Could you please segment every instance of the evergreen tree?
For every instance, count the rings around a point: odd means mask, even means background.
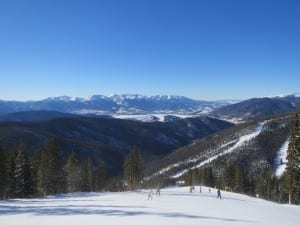
[[[44,144],[43,150],[40,150],[38,158],[39,158],[38,163],[37,179],[38,185],[38,189],[43,195],[60,193],[64,192],[64,176],[61,163],[59,152],[59,148],[56,139],[52,139]]]
[[[299,117],[297,113],[292,119],[291,122],[291,129],[290,133],[291,133],[290,141],[288,149],[287,164],[287,174],[286,172],[287,179],[286,179],[289,196],[289,202],[292,203],[299,204],[300,202],[300,140],[299,127],[300,129],[299,122]]]
[[[203,179],[202,183],[208,186],[212,186],[211,187],[215,186],[215,179],[213,173],[212,167],[210,165],[209,167],[205,167],[203,171]]]
[[[14,193],[16,197],[24,197],[28,196],[33,193],[32,188],[33,183],[32,180],[29,162],[27,156],[25,152],[25,144],[23,140],[22,140],[17,152],[15,163],[14,178]]]
[[[107,174],[104,166],[102,165],[98,165],[95,172],[95,190],[97,191],[101,191],[103,190],[105,185],[107,181]]]
[[[2,140],[0,140],[0,200],[5,198],[6,196],[7,187],[8,177],[8,172],[6,167],[7,163],[6,156],[5,154]]]
[[[224,170],[223,175],[224,185],[226,189],[230,190],[234,190],[235,183],[234,180],[235,172],[234,168],[231,164],[227,164]]]
[[[92,161],[90,157],[88,157],[84,162],[82,170],[82,185],[81,190],[85,192],[89,192],[94,191],[94,178],[93,165]]]
[[[49,155],[45,148],[42,149],[36,153],[36,163],[38,168],[37,171],[37,186],[39,193],[40,193],[45,196],[45,195],[50,194],[50,191],[48,187],[48,180],[49,176],[48,161]]]
[[[72,152],[67,161],[64,167],[66,178],[66,186],[67,192],[73,192],[80,191],[81,189],[81,171],[80,166],[74,152]]]
[[[130,150],[130,151],[126,157],[125,155],[124,164],[124,177],[125,181],[127,184],[129,189],[132,190],[133,190],[139,187],[140,185],[143,173],[143,165],[140,152],[134,147]]]
[[[189,169],[187,173],[184,174],[184,181],[186,185],[190,185],[189,186],[194,184],[193,175],[193,170],[191,169]]]
[[[7,175],[8,173],[7,180],[7,197],[12,197],[14,196],[14,192],[15,178],[14,176],[16,164],[16,158],[17,152],[15,151],[11,151],[7,156],[8,163],[7,164]]]
[[[255,192],[257,195],[258,193],[260,197],[271,200],[272,199],[272,195],[271,195],[273,187],[273,183],[272,179],[273,175],[273,172],[271,168],[269,168],[269,169],[265,171],[256,179]]]

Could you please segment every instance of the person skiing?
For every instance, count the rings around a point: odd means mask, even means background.
[[[195,187],[196,186],[192,185],[190,187],[190,192],[191,194],[194,190],[195,192]]]
[[[201,186],[199,188],[200,190],[200,194],[202,191]]]
[[[153,193],[152,188],[148,194],[148,200],[153,200]]]
[[[222,199],[221,194],[221,192],[219,188],[217,191],[217,198],[218,198]]]
[[[156,195],[160,196],[160,186],[158,184],[156,190]]]

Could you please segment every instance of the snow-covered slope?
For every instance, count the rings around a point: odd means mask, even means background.
[[[192,158],[186,159],[188,160],[183,160],[178,163],[173,164],[166,167],[154,174],[150,177],[162,174],[165,174],[167,171],[170,175],[171,170],[177,171],[176,172],[176,173],[170,176],[173,178],[177,178],[188,172],[190,169],[194,169],[199,168],[219,158],[220,157],[230,153],[236,150],[243,145],[253,139],[260,134],[266,121],[260,123],[259,123],[258,123],[254,129],[252,131],[238,137],[237,139],[229,140],[221,145],[215,148],[209,150],[203,154],[200,154]],[[177,168],[183,167],[181,166],[186,167],[183,169],[178,171]]]
[[[242,136],[239,138],[237,142],[231,141],[222,145],[219,149],[224,149],[223,151],[219,152],[220,151],[215,151],[220,153],[213,155],[204,160],[199,162],[196,166],[192,167],[191,169],[199,168],[217,159],[217,158],[229,153],[230,153],[239,147],[243,145],[247,142],[256,137],[261,131],[264,123],[259,123],[253,132]],[[190,170],[188,169],[186,169],[174,175],[173,178],[178,178]],[[192,160],[189,160],[195,162],[199,160],[196,158]],[[232,147],[226,148],[229,146],[231,146]],[[232,146],[231,145],[234,143],[234,145]]]
[[[196,192],[190,194],[188,186],[180,188],[172,188],[162,189],[160,197],[154,195],[153,200],[147,200],[148,191],[115,193],[79,193],[36,199],[14,199],[6,201],[0,201],[0,225],[96,225],[100,224],[105,225],[118,225],[122,224],[139,225],[141,224],[146,225],[161,224],[168,225],[198,225],[202,224],[209,225],[229,225],[236,224],[241,225],[245,224],[262,225],[296,225],[300,224],[300,206],[281,205],[263,200],[228,192],[222,192],[222,200],[216,199],[216,190],[214,189],[209,193],[208,188],[202,186],[202,193],[199,192],[199,187],[196,187]]]
[[[286,169],[287,157],[288,147],[289,143],[289,139],[287,139],[283,144],[277,153],[276,157],[274,161],[275,175],[278,177],[282,176]]]

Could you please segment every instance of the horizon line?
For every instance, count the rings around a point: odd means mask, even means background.
[[[107,98],[111,98],[115,96],[139,96],[148,98],[153,97],[182,97],[198,101],[206,101],[210,102],[219,101],[241,101],[249,99],[258,98],[271,98],[291,96],[293,95],[297,97],[300,97],[300,93],[284,94],[270,95],[266,96],[262,96],[250,97],[241,99],[235,98],[237,99],[231,98],[223,98],[209,99],[211,100],[197,98],[189,97],[184,95],[166,94],[155,94],[151,95],[147,94],[129,93],[116,94],[115,92],[115,94],[111,94],[107,95],[103,94],[96,94],[88,95],[84,97],[80,96],[73,96],[64,94],[62,95],[53,96],[45,97],[34,99],[25,99],[21,100],[15,99],[10,99],[0,98],[0,101],[21,102],[30,102],[43,101],[58,98],[68,98],[68,100],[72,101],[81,100],[86,101],[90,101],[92,97],[97,96],[102,96]]]

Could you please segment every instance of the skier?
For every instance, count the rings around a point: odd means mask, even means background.
[[[199,190],[200,188],[200,194],[202,192],[201,187],[200,185]]]
[[[148,194],[148,200],[153,200],[153,192],[151,188],[150,191]]]
[[[217,191],[217,198],[218,198],[222,199],[221,194],[221,192],[219,188]]]
[[[195,192],[195,186],[193,185],[191,186],[190,187],[190,192],[191,194],[194,190]]]
[[[211,188],[208,189],[209,193],[211,193]]]
[[[160,196],[160,186],[158,184],[156,190],[156,195]]]

